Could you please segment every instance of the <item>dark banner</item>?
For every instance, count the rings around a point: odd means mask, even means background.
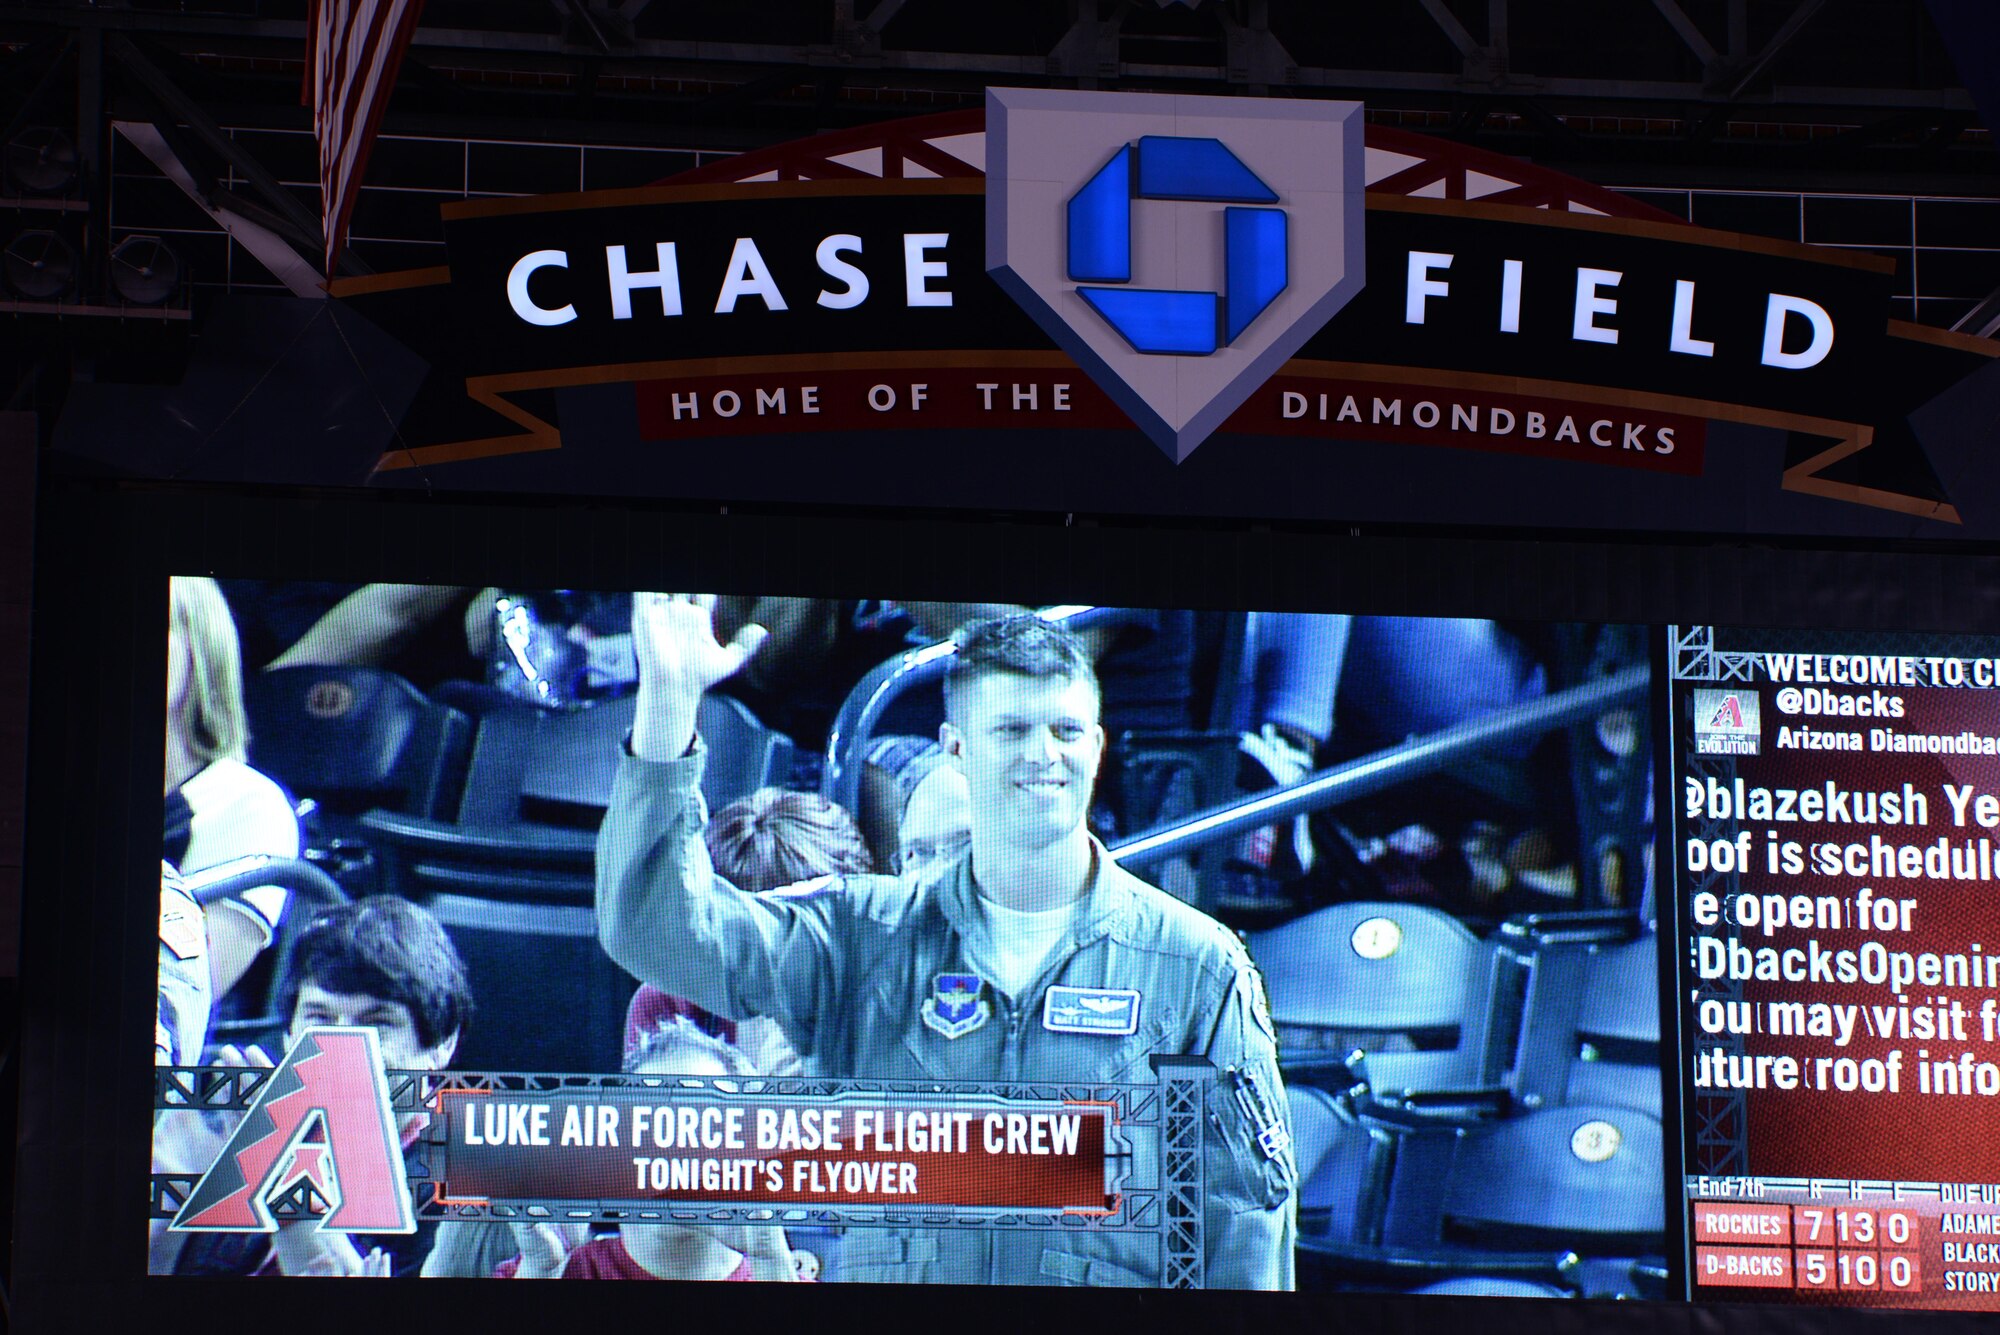
[[[345,302],[399,334],[432,363],[427,389],[376,475],[384,483],[421,468],[427,481],[600,492],[618,480],[674,495],[935,504],[1012,504],[969,472],[963,492],[920,465],[936,445],[827,441],[806,450],[853,466],[816,475],[782,443],[776,456],[718,444],[656,473],[646,442],[934,430],[996,432],[954,448],[1044,463],[1047,442],[1007,443],[1014,433],[1131,431],[1127,417],[986,275],[983,183],[960,180],[705,185],[447,206],[450,267],[343,284]],[[1311,494],[1376,470],[1462,468],[1461,450],[1701,478],[1713,421],[1787,433],[1778,487],[1955,528],[1966,519],[1903,418],[1987,362],[1981,342],[1890,321],[1891,263],[1865,253],[1818,249],[1653,221],[1370,194],[1364,288],[1181,466],[1119,447],[1065,446],[1061,508],[1257,514],[1274,508],[1214,479],[1218,471],[1255,478],[1281,467]],[[1553,475],[1575,524],[1604,474],[1515,469],[1522,494],[1550,495]],[[1715,527],[1759,529],[1761,505],[1737,491],[1734,514],[1708,515]],[[506,458],[558,451],[570,464],[559,473]],[[795,495],[754,461],[811,481]],[[1353,442],[1333,455],[1275,442]],[[1296,507],[1323,518],[1351,517],[1322,502]]]
[[[1590,185],[1406,135],[1388,156],[1414,164],[1363,191],[1358,166],[1339,190],[1319,193],[1279,156],[1259,159],[1286,225],[1262,260],[1279,295],[1239,339],[1196,357],[1120,325],[1120,352],[1182,434],[1170,441],[1126,412],[1136,391],[1073,359],[1074,339],[1111,337],[1074,276],[1061,278],[1033,316],[992,275],[1017,262],[1062,276],[1071,244],[1062,207],[1089,177],[1037,183],[1049,202],[996,232],[1002,174],[903,179],[850,174],[821,179],[703,180],[631,190],[445,204],[446,265],[335,282],[332,302],[289,322],[238,316],[219,322],[184,384],[162,392],[85,391],[65,411],[62,452],[92,467],[143,476],[809,504],[1873,537],[1980,538],[2000,533],[1984,433],[2000,403],[1999,344],[1894,320],[1895,262],[1861,250],[1815,247],[1690,227]],[[1201,308],[1253,271],[1223,243],[1229,190],[1189,197],[1140,188],[1124,204],[1137,266],[1190,289],[1122,288]],[[1284,306],[1330,266],[1347,286],[1310,308]],[[301,376],[299,323],[338,345]],[[1532,183],[1470,199],[1476,177],[1505,168]],[[1182,401],[1212,403],[1197,430],[1171,409],[1178,375]],[[1240,124],[1218,120],[1207,144],[1260,142]],[[1457,186],[1416,176],[1453,169]],[[338,395],[311,388],[338,371]]]

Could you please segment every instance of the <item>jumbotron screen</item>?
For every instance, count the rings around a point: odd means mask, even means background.
[[[2000,1085],[2000,921],[1992,900],[2000,806],[2000,641],[1962,636],[1784,632],[1701,626],[1673,631],[1673,821],[1683,948],[1677,952],[1687,1105],[1685,1185],[1693,1294],[1735,1300],[1987,1310],[2000,1309],[2000,1164],[1990,1132]]]
[[[1668,1136],[1654,896],[1653,645],[1644,627],[1363,615],[183,578],[161,591],[169,626],[149,1265],[155,1275],[647,1278],[796,1282],[1069,1285],[1679,1297],[1680,1235],[1665,1207],[1681,1137]]]

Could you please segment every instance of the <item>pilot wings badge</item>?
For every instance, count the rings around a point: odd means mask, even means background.
[[[991,1019],[992,1007],[983,995],[984,981],[973,973],[947,973],[935,976],[933,994],[922,1003],[921,1017],[924,1024],[947,1039],[955,1039],[977,1030]]]

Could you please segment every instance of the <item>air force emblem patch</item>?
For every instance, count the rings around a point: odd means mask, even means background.
[[[948,973],[935,976],[933,994],[922,1003],[921,1016],[924,1025],[948,1039],[955,1039],[977,1030],[991,1019],[992,1005],[983,996],[984,981],[973,973]]]
[[[1363,106],[1345,102],[991,88],[987,114],[987,271],[1172,460],[1182,461],[1350,300],[1365,283]]]
[[[1081,987],[1054,984],[1045,993],[1043,1025],[1049,1032],[1109,1036],[1128,1036],[1137,1032],[1141,995],[1137,990]]]

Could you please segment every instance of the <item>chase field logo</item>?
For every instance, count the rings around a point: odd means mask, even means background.
[[[1758,755],[1761,736],[1760,696],[1753,690],[1696,689],[1693,693],[1695,748],[1696,754],[1719,754]]]
[[[1174,460],[1184,459],[1363,287],[1363,127],[1360,103],[1002,89],[988,91],[987,268],[994,278]]]

